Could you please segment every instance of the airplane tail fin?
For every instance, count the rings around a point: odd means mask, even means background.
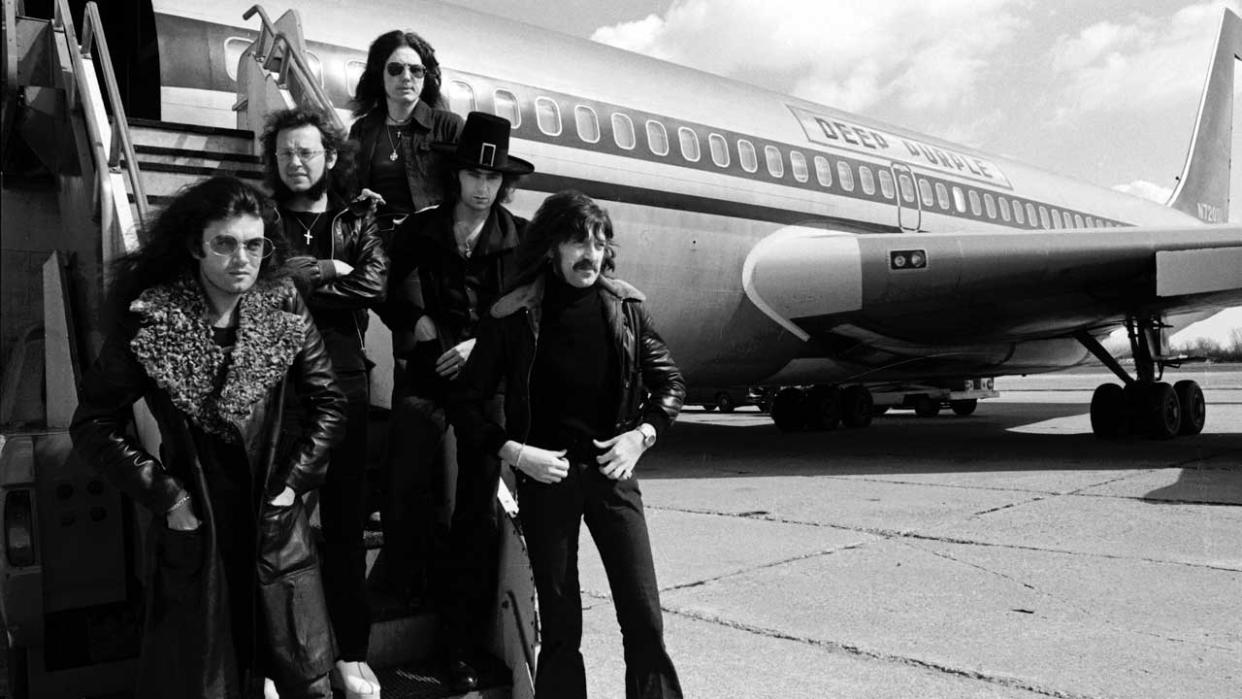
[[[1222,21],[1220,33],[1202,95],[1188,157],[1177,185],[1167,205],[1211,223],[1226,222],[1229,210],[1229,202],[1235,61],[1242,59],[1242,18],[1226,8]]]

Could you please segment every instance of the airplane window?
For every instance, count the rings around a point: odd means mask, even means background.
[[[578,104],[575,108],[575,123],[579,138],[586,143],[597,143],[600,138],[600,131],[598,119],[594,110],[588,107]]]
[[[669,151],[669,145],[667,132],[663,124],[649,119],[646,123],[646,129],[649,148],[652,153],[661,156],[667,155]]]
[[[611,118],[614,140],[619,148],[626,150],[632,150],[636,145],[636,137],[633,124],[631,120],[627,115],[618,113],[613,113]]]
[[[832,172],[830,164],[828,160],[822,156],[816,155],[813,159],[817,180],[820,185],[824,187],[830,187],[832,183]]]
[[[790,156],[791,171],[798,182],[807,182],[809,178],[809,173],[805,157],[801,152],[795,151],[791,151]]]
[[[469,84],[455,80],[449,83],[447,93],[450,110],[463,116],[476,109],[476,102],[473,88]],[[558,116],[558,130],[559,134],[559,113]]]
[[[990,219],[995,219],[997,216],[994,197],[989,193],[984,193],[983,200],[987,216]]]
[[[886,199],[894,199],[894,183],[891,172],[887,169],[879,169],[878,174],[882,196]]]
[[[224,41],[225,56],[224,60],[227,74],[231,80],[237,80],[239,62],[242,55],[247,48],[252,45],[253,39],[238,37],[229,37]]]
[[[746,172],[751,173],[756,172],[758,168],[757,155],[752,143],[745,139],[739,139],[738,144],[738,150],[739,160],[742,167]]]
[[[1095,220],[1090,215],[1085,218],[1085,226],[1089,228],[1095,228]]]
[[[538,97],[535,101],[535,108],[537,124],[540,130],[545,134],[551,136],[559,136],[562,131],[561,117],[558,103],[546,97]]]
[[[899,187],[904,201],[908,203],[914,203],[916,199],[915,189],[910,175],[903,173],[899,173]]]
[[[874,195],[875,191],[875,180],[871,169],[864,165],[859,165],[860,184],[864,193],[870,196]]]
[[[1061,229],[1061,222],[1060,213],[1056,208],[1050,210],[1051,228],[1056,229]]]
[[[1041,226],[1045,229],[1050,228],[1050,224],[1047,210],[1045,206],[1041,205],[1039,207],[1039,218]]]
[[[784,173],[784,166],[782,157],[780,152],[775,146],[765,146],[765,155],[766,165],[770,175],[776,178],[782,177]]]
[[[723,136],[716,133],[711,133],[708,138],[711,155],[714,164],[722,168],[728,167],[730,162],[728,146]]]
[[[971,212],[974,216],[978,216],[982,215],[981,202],[978,192],[972,189],[968,193]]]
[[[1025,208],[1029,225],[1033,228],[1038,226],[1038,219],[1034,204],[1028,202],[1025,204]]]
[[[1081,216],[1077,215],[1078,214],[1071,215],[1071,212],[1063,212],[1064,219],[1066,228],[1082,227],[1082,221]],[[1075,221],[1072,219],[1076,219],[1076,227],[1075,225]]]
[[[1015,199],[1012,203],[1012,207],[1014,219],[1018,224],[1025,224],[1024,211],[1020,202]]]
[[[966,197],[960,187],[954,186],[952,190],[953,199],[955,207],[959,213],[965,213],[966,209]]]
[[[354,60],[347,61],[345,69],[347,82],[346,83],[347,93],[352,96],[356,91],[357,84],[365,70],[365,62]]]
[[[696,132],[686,127],[679,127],[678,132],[681,152],[684,158],[691,162],[698,162],[701,156],[700,146]]]
[[[308,67],[312,75],[321,87],[323,86],[322,64],[317,55],[307,50],[304,55],[307,60]]]
[[[516,96],[510,91],[498,89],[494,91],[493,98],[495,114],[510,121],[512,130],[519,128],[521,121],[521,115],[518,106]]]
[[[935,202],[931,185],[927,179],[923,178],[919,178],[918,183],[923,205],[927,207],[933,206]]]
[[[838,176],[841,186],[844,191],[850,192],[854,190],[853,174],[848,163],[844,161],[838,161],[837,166]]]
[[[997,201],[1000,217],[1006,222],[1011,221],[1010,207],[1009,202],[1005,197],[1000,196]]]
[[[944,184],[939,182],[935,184],[935,190],[938,204],[942,210],[949,210],[950,206],[947,187]]]

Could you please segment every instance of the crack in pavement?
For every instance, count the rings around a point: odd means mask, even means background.
[[[689,610],[661,604],[663,611],[683,618],[712,624],[772,639],[790,641],[858,658],[915,668],[943,675],[978,681],[1058,699],[1098,699],[1093,696],[1051,688],[1012,678],[991,675],[978,671],[959,668],[913,657],[899,655],[868,649],[856,644],[797,635]]]

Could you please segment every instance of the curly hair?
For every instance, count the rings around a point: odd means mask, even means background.
[[[517,273],[506,291],[528,284],[545,271],[556,248],[563,243],[602,236],[605,242],[605,252],[600,274],[611,274],[615,269],[616,254],[613,225],[609,214],[587,195],[575,190],[566,190],[547,197],[530,220],[516,253]]]
[[[263,281],[285,276],[283,251],[274,207],[264,194],[233,176],[216,176],[182,188],[164,208],[146,231],[140,248],[116,261],[112,269],[113,277],[109,297],[115,308],[122,310],[145,289],[172,282],[188,274],[197,274],[200,259],[194,254],[201,249],[203,232],[210,223],[240,216],[255,216],[263,222],[265,237],[273,242],[274,253],[261,261],[259,277]]]
[[[327,116],[316,110],[300,107],[272,112],[266,120],[261,139],[263,153],[265,182],[278,204],[287,201],[293,194],[280,178],[276,156],[276,140],[280,132],[308,125],[314,126],[319,130],[325,151],[337,154],[336,163],[327,173],[329,192],[335,206],[343,205],[352,199],[357,191],[355,154],[358,144],[349,141],[344,133],[338,130]]]
[[[435,108],[441,107],[441,72],[434,48],[418,34],[408,31],[394,30],[378,36],[369,47],[365,68],[357,84],[351,106],[354,116],[359,117],[376,110],[387,110],[386,97],[383,80],[383,75],[387,61],[394,51],[403,46],[410,47],[418,53],[426,71],[420,100],[429,106]]]

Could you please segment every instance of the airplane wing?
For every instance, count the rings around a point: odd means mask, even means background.
[[[888,338],[895,344],[961,344],[975,342],[1018,342],[1067,336],[1080,331],[1099,333],[1117,327],[1129,314],[1163,314],[1242,302],[1242,224],[983,233],[856,234],[792,225],[763,240],[749,253],[742,275],[746,295],[772,319],[805,341],[846,325],[867,331],[874,339]]]

